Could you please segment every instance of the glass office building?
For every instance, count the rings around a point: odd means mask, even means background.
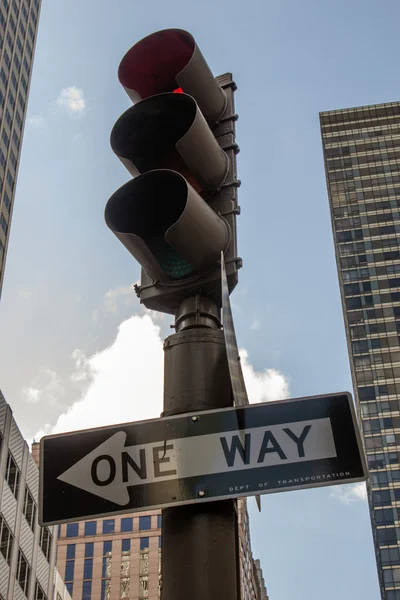
[[[400,600],[400,321],[400,102],[323,112],[320,116],[326,174],[342,302],[355,398],[370,470],[370,479],[367,485],[382,600]]]
[[[13,206],[14,197],[28,96],[37,31],[41,0],[0,0],[0,295],[4,276],[4,270]]]

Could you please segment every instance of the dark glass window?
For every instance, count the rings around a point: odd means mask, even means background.
[[[92,585],[92,581],[85,581],[83,582],[82,591],[82,600],[90,600],[91,598]]]
[[[348,310],[357,309],[362,307],[361,297],[357,296],[356,297],[346,298],[346,306]]]
[[[121,521],[121,532],[132,532],[133,530],[133,518],[131,517],[127,518],[122,518]]]
[[[129,539],[122,539],[122,543],[121,548],[122,551],[129,551],[131,546],[131,540]]]
[[[5,477],[8,484],[15,497],[17,498],[18,494],[20,473],[16,464],[10,452],[9,451],[8,456],[6,471],[6,475]]]
[[[86,536],[96,535],[96,528],[97,524],[96,521],[91,521],[89,522],[85,522],[84,533],[85,537]]]
[[[4,519],[0,514],[0,551],[7,563],[10,565],[13,542],[13,536]]]
[[[79,524],[77,523],[68,523],[67,526],[66,533],[66,537],[76,537],[78,536]]]
[[[88,557],[93,557],[94,553],[94,543],[92,542],[85,544],[85,557],[90,558]]]
[[[359,387],[358,390],[358,394],[360,401],[365,400],[374,400],[375,398],[375,390],[373,386],[368,386],[370,387]]]
[[[140,540],[140,550],[145,550],[149,548],[149,537],[141,537]]]
[[[372,494],[373,501],[373,505],[378,506],[383,505],[387,505],[391,504],[391,501],[390,494],[389,490],[383,490],[379,491],[373,491]],[[395,497],[396,495],[396,490],[394,490],[395,492]],[[399,494],[399,500],[400,498],[400,493]],[[400,492],[400,491],[400,487],[398,491]]]
[[[105,519],[107,520],[103,520],[103,524],[102,529],[103,534],[105,534],[114,533],[115,529],[115,520],[113,519]]]
[[[73,582],[69,582],[65,584],[68,592],[72,598],[73,590]]]
[[[74,577],[74,567],[75,561],[73,560],[68,560],[66,561],[65,570],[65,575],[64,580],[67,581],[73,581]]]
[[[75,557],[76,545],[74,544],[69,544],[67,545],[66,558],[69,559],[74,559]]]
[[[157,518],[157,528],[161,528],[162,524],[162,515],[158,515]]]
[[[387,545],[391,544],[396,543],[397,540],[396,531],[394,527],[388,527],[390,528],[378,529],[377,530],[377,534],[378,542],[383,545],[383,544],[387,544]]]
[[[34,530],[35,518],[36,510],[36,506],[33,500],[33,497],[26,486],[25,492],[24,505],[23,511],[26,519],[31,529]]]
[[[88,579],[92,579],[93,565],[93,558],[86,558],[84,561],[84,568],[83,579],[87,580]]]
[[[43,526],[45,527],[41,527],[40,540],[40,546],[44,555],[45,555],[46,559],[49,560],[51,549],[51,545],[52,537],[48,528],[49,527]]]
[[[111,552],[112,552],[112,541],[104,541],[103,544],[103,555],[105,555]]]
[[[25,595],[27,595],[31,570],[27,561],[21,550],[19,548],[18,559],[17,572],[16,576],[17,580],[21,587]]]
[[[45,594],[38,581],[36,581],[35,596],[35,600],[47,600],[47,596]]]
[[[139,529],[142,531],[151,529],[151,516],[140,516],[139,519]]]

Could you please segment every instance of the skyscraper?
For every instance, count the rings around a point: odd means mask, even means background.
[[[27,103],[38,24],[41,0],[0,0],[0,295],[4,276],[4,270],[13,205]]]
[[[383,600],[400,600],[400,343],[400,102],[323,112],[320,116],[327,182],[346,333],[355,398],[370,470],[370,480],[367,484],[375,549],[382,596]]]
[[[31,600],[71,600],[67,590],[55,567],[56,553],[56,527],[40,527],[37,520],[37,513],[39,477],[38,469],[34,461],[13,417],[11,410],[0,391],[0,600],[12,599],[23,600],[27,598]]]

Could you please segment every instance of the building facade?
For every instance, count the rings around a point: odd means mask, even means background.
[[[58,529],[58,542],[57,567],[64,580],[68,590],[74,600],[159,600],[162,580],[161,571],[161,511],[155,510],[60,525]],[[267,594],[259,561],[253,561],[250,542],[249,523],[246,500],[238,499],[238,520],[241,596],[242,600],[268,600]],[[33,443],[32,454],[36,463],[39,464],[39,443]]]
[[[70,597],[55,567],[57,546],[55,528],[40,527],[37,521],[38,492],[39,478],[38,469],[34,461],[13,417],[11,410],[0,391],[0,571],[0,600],[7,600],[70,600]]]
[[[367,484],[373,533],[382,600],[400,600],[400,346],[399,342],[400,328],[400,102],[384,104],[324,112],[320,116],[326,174],[341,294],[355,399],[370,471],[370,480]]]
[[[2,287],[15,190],[26,111],[39,18],[41,0],[0,0],[0,295]]]

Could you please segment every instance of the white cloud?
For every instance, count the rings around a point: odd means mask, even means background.
[[[240,349],[240,354],[243,373],[250,403],[255,403],[280,400],[287,398],[289,394],[289,381],[287,377],[277,370],[272,368],[257,372],[248,361],[248,354],[246,350]]]
[[[80,399],[63,413],[52,428],[53,433],[61,432],[159,417],[162,411],[163,397],[163,377],[164,361],[160,328],[148,313],[143,316],[132,316],[121,323],[114,341],[109,347],[89,357],[79,350],[74,351],[73,356],[75,367],[71,377],[72,381],[85,384],[80,393]],[[248,362],[247,351],[241,351],[243,371],[251,402],[258,402],[286,398],[288,393],[288,383],[284,375],[271,368],[257,373]],[[40,399],[44,401],[48,391],[35,386]],[[46,425],[34,438],[38,439],[50,429]]]
[[[81,351],[75,351],[73,355],[75,362],[75,371],[71,378],[75,381],[90,380],[89,384],[78,401],[62,414],[53,428],[53,432],[59,432],[159,417],[162,410],[163,392],[163,353],[159,327],[155,325],[149,316],[133,316],[120,324],[116,338],[111,346],[87,358]]]
[[[86,104],[85,103],[84,94],[82,90],[74,86],[71,87],[63,88],[60,93],[56,101],[57,105],[61,107],[66,109],[70,114],[79,116],[83,115]]]
[[[367,495],[366,486],[364,482],[360,482],[358,483],[337,486],[333,487],[331,492],[331,496],[337,499],[340,503],[348,505],[361,501],[367,501]]]
[[[40,128],[44,126],[46,123],[46,121],[42,114],[35,114],[37,115],[32,115],[27,118],[27,121],[29,125],[31,125],[36,128]]]

